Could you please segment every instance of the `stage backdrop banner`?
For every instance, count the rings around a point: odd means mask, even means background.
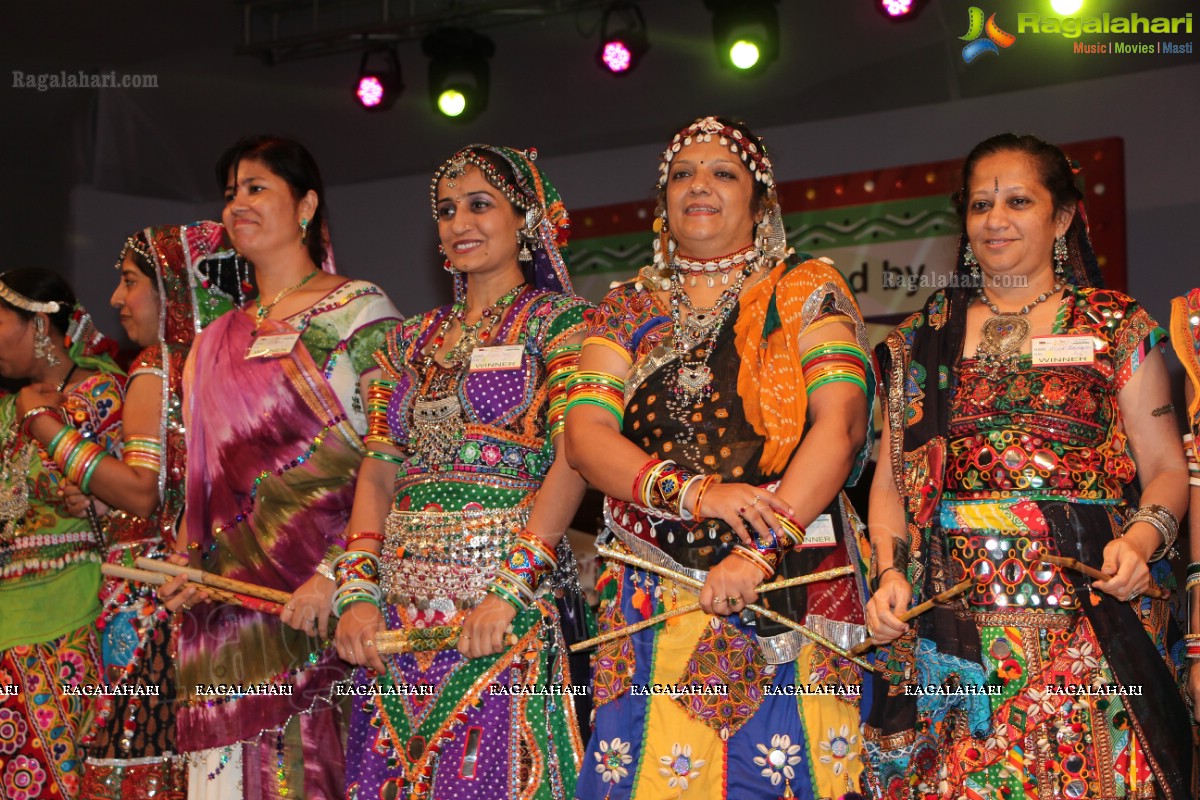
[[[932,291],[949,285],[958,241],[959,223],[950,198],[958,189],[960,159],[787,182],[778,186],[790,246],[799,252],[832,259],[855,293],[869,325],[872,342],[878,342],[903,317],[919,308]],[[602,298],[613,282],[630,278],[651,259],[654,200],[647,200],[572,211],[572,277],[578,292],[594,302]],[[1123,147],[1120,137],[1072,143],[1063,148],[1081,168],[1079,179],[1085,193],[1091,237],[1108,286],[1122,291],[1126,286],[1126,252]]]

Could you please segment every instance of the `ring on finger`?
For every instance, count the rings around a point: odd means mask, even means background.
[[[731,596],[726,599],[730,605],[735,607],[741,604],[742,600],[740,597]]]
[[[714,605],[720,603],[726,603],[728,602],[727,598],[716,598],[712,601]]]
[[[374,647],[375,643],[373,639],[368,639],[363,643],[365,647]]]
[[[762,500],[762,496],[756,494],[753,502],[750,506],[754,506],[756,505]]]

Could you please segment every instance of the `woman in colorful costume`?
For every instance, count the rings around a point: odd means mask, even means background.
[[[880,345],[878,353],[888,391],[884,450],[872,489],[870,526],[879,588],[868,605],[868,623],[880,648],[873,704],[865,732],[873,793],[888,798],[1028,797],[1061,798],[1189,797],[1191,735],[1168,653],[1180,635],[1165,602],[1146,595],[1152,584],[1174,588],[1165,554],[1171,550],[1186,501],[1186,472],[1169,400],[1167,375],[1158,345],[1165,334],[1134,299],[1102,287],[1071,165],[1061,150],[1032,136],[1002,134],[979,143],[965,161],[959,207],[964,223],[956,288],[937,292]],[[895,615],[967,578],[978,582],[969,592],[905,625]],[[1109,577],[1094,581],[1075,569],[1042,561],[1042,556],[1073,558]],[[911,689],[937,685],[941,693],[913,693]]]
[[[1190,555],[1185,588],[1188,632],[1185,637],[1185,656],[1190,667],[1188,676],[1187,689],[1191,700],[1194,720],[1200,722],[1200,657],[1200,287],[1172,301],[1171,328],[1171,341],[1177,356],[1184,367],[1188,380],[1186,387],[1187,406],[1186,410],[1187,432],[1184,436],[1184,445],[1189,474],[1190,508]],[[1193,765],[1195,774],[1198,765]]]
[[[209,602],[194,588],[178,592],[172,603],[191,607],[181,626],[177,666],[182,696],[177,714],[177,743],[182,751],[195,752],[190,766],[189,798],[332,797],[343,791],[342,718],[331,695],[333,681],[344,677],[344,666],[326,643],[333,560],[341,552],[357,474],[363,457],[365,374],[373,370],[371,357],[398,316],[378,286],[334,275],[326,229],[325,197],[317,166],[303,146],[290,140],[264,137],[240,141],[219,160],[217,174],[225,195],[223,222],[236,249],[253,267],[259,294],[254,304],[220,317],[197,336],[184,375],[187,462],[184,535],[197,567],[216,574],[293,593],[281,616]],[[168,596],[180,588],[178,581],[163,589]]]
[[[390,334],[377,358],[384,375],[371,385],[369,455],[357,493],[347,553],[337,564],[338,650],[347,660],[375,670],[359,672],[357,684],[380,690],[375,696],[356,699],[348,747],[348,798],[570,798],[583,749],[570,696],[545,693],[572,684],[553,590],[578,590],[573,558],[564,535],[584,491],[584,483],[561,456],[567,381],[577,365],[587,303],[572,294],[565,253],[569,220],[559,194],[533,162],[537,153],[476,143],[457,152],[436,171],[431,190],[433,213],[455,287],[454,302],[407,320]],[[432,636],[424,651],[381,656],[374,641],[384,630],[412,641]],[[420,698],[388,693],[415,687],[433,692]]]
[[[88,514],[93,495],[113,509],[106,523],[107,562],[132,566],[138,557],[163,558],[174,551],[176,528],[183,508],[185,459],[182,411],[182,372],[196,331],[232,307],[230,299],[241,296],[240,276],[220,223],[200,222],[188,225],[150,228],[128,237],[118,259],[119,282],[111,300],[130,339],[143,348],[130,369],[123,418],[122,460],[107,459],[95,470],[88,495],[72,484],[66,488],[67,505],[78,517]],[[88,749],[82,798],[101,800],[184,797],[187,770],[175,744],[176,679],[171,651],[169,615],[150,586],[109,578],[102,586],[101,638],[103,680],[130,693],[98,697],[96,724],[82,742]]]
[[[5,378],[32,381],[18,393],[0,398],[0,682],[0,798],[77,797],[83,776],[83,754],[78,745],[90,719],[90,690],[98,681],[99,656],[95,626],[103,549],[99,519],[72,516],[61,491],[68,481],[88,487],[97,467],[120,449],[124,377],[106,352],[115,352],[115,346],[97,333],[69,287],[59,276],[46,270],[22,269],[0,274],[0,372]]]
[[[703,613],[690,612],[602,644],[593,659],[595,725],[576,797],[842,798],[860,785],[858,668],[840,656],[864,637],[857,518],[840,490],[856,479],[866,454],[874,374],[861,315],[842,276],[825,261],[788,253],[770,160],[761,141],[742,124],[706,116],[680,131],[662,155],[655,263],[609,293],[594,316],[568,400],[568,455],[587,480],[606,493],[604,545],[642,563],[607,560],[600,581],[602,631],[615,631],[698,600]],[[823,580],[763,595],[763,603],[804,627],[804,632],[743,612],[763,581],[831,571]],[[655,569],[704,582],[699,592]],[[667,695],[654,690],[679,684],[685,690]],[[797,693],[810,684],[830,695]]]

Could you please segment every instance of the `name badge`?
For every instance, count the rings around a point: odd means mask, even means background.
[[[1032,341],[1032,362],[1033,366],[1073,365],[1094,366],[1094,340],[1092,336],[1084,334],[1082,335],[1061,335],[1034,337]]]
[[[832,545],[836,543],[835,531],[832,519],[829,514],[822,514],[815,519],[806,527],[804,541],[801,547],[820,547]]]
[[[511,369],[521,367],[524,350],[523,345],[499,345],[501,346],[476,347],[471,353],[469,372],[481,372]]]
[[[259,335],[246,351],[245,360],[263,358],[279,358],[290,354],[300,337],[300,332]]]

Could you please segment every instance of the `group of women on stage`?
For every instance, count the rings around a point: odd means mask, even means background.
[[[43,269],[0,273],[0,375],[29,383],[0,404],[0,798],[514,798],[1191,798],[1196,788],[1191,704],[1200,697],[1200,603],[1179,614],[1171,560],[1190,492],[1200,494],[1200,289],[1175,302],[1170,339],[1190,378],[1183,444],[1170,394],[1162,329],[1133,298],[1103,287],[1071,163],[1059,149],[1031,136],[1000,135],[979,143],[963,164],[958,280],[893,330],[873,354],[855,296],[831,262],[789,250],[768,148],[741,122],[704,116],[674,134],[659,164],[653,262],[594,306],[572,293],[566,207],[532,152],[476,143],[457,151],[434,172],[430,198],[454,300],[403,320],[380,287],[336,273],[324,189],[315,162],[299,143],[267,136],[240,141],[217,162],[223,219],[136,231],[121,248],[112,303],[139,353],[125,373],[66,283]],[[590,681],[569,672],[580,585],[565,533],[589,484],[604,494],[598,622]],[[287,602],[265,607],[181,574],[156,587],[112,575],[144,558],[275,591]],[[866,526],[845,495],[869,461],[877,389],[884,424]],[[1193,513],[1184,599],[1200,586],[1200,528]],[[595,711],[581,726],[569,687],[588,684]]]

